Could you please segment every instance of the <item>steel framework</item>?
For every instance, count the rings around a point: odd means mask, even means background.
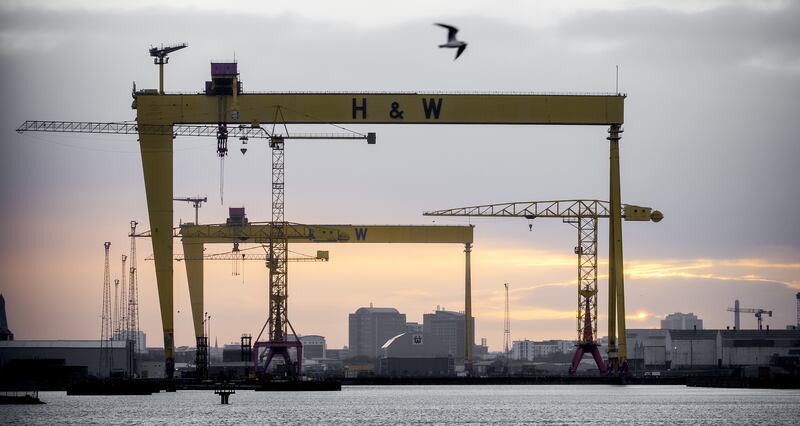
[[[219,125],[187,124],[163,125],[143,125],[132,122],[98,122],[76,121],[47,121],[27,120],[15,130],[19,133],[31,131],[58,133],[124,134],[141,135],[171,135],[175,137],[181,136],[218,137]],[[340,140],[367,139],[370,144],[375,143],[375,133],[355,136],[351,133],[294,133],[282,136],[287,139],[315,139]],[[225,129],[228,137],[263,139],[271,139],[272,137],[261,125],[226,125]]]
[[[136,241],[135,237],[131,237],[129,261],[128,303],[127,324],[126,330],[127,340],[132,343],[134,354],[139,350],[139,321],[138,298],[138,276],[136,246]],[[131,235],[135,235],[137,223],[135,220],[130,222]],[[136,364],[134,359],[133,363],[134,373],[136,368]]]
[[[600,372],[605,375],[607,370],[598,349],[597,340],[597,218],[609,218],[613,209],[608,202],[597,200],[555,200],[553,201],[540,201],[518,202],[472,206],[426,212],[422,214],[429,216],[511,217],[519,217],[528,219],[543,218],[560,218],[566,223],[573,225],[578,231],[578,245],[573,249],[578,258],[578,286],[577,323],[578,345],[569,374],[574,374],[584,354],[591,353]],[[659,221],[664,217],[661,213],[650,208],[630,205],[620,205],[619,214],[628,221]],[[609,305],[609,315],[616,315],[616,311]]]
[[[117,327],[115,330],[115,336],[117,340],[127,340],[127,317],[129,304],[128,301],[129,299],[127,291],[127,276],[129,275],[129,271],[126,267],[127,255],[123,254],[121,256],[120,301],[118,307],[118,320]]]
[[[113,366],[112,343],[112,310],[111,301],[109,253],[111,242],[104,242],[104,270],[103,293],[101,320],[100,354],[99,373],[99,377],[109,377]]]

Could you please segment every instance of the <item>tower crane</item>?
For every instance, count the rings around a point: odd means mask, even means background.
[[[737,306],[733,308],[727,308],[727,312],[734,312],[735,316],[738,318],[739,313],[753,313],[757,320],[758,326],[758,330],[762,330],[762,318],[763,314],[767,314],[770,317],[772,317],[773,311],[760,308],[742,308],[737,305]]]
[[[181,49],[188,47],[188,43],[177,44],[164,46],[163,44],[159,47],[150,47],[149,52],[150,56],[154,57],[154,64],[159,65],[159,94],[164,94],[164,65],[169,62],[168,54]]]
[[[179,197],[177,198],[173,198],[174,201],[181,201],[188,202],[192,203],[195,210],[195,220],[194,224],[199,226],[199,208],[201,207],[201,203],[207,202],[207,197],[200,198],[198,197]]]
[[[531,220],[537,218],[560,218],[578,229],[578,245],[573,249],[578,258],[578,302],[577,319],[578,345],[569,373],[574,374],[584,354],[592,355],[601,373],[605,374],[607,370],[600,354],[597,339],[597,219],[611,217],[611,206],[609,202],[596,200],[555,200],[506,203],[474,206],[426,212],[422,215],[431,216],[506,217],[518,217]],[[609,298],[609,350],[608,355],[614,371],[625,370],[626,346],[624,312],[624,294],[616,293],[610,285]],[[620,215],[627,221],[648,221],[659,222],[664,215],[649,208],[630,205],[622,205]],[[619,353],[617,349],[615,335],[618,323]]]

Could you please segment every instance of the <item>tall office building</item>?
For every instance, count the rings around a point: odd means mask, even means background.
[[[702,330],[703,328],[703,321],[691,312],[687,314],[677,312],[672,314],[667,315],[664,320],[661,320],[661,329],[680,330],[695,330],[693,329]]]
[[[349,314],[349,357],[366,356],[372,358],[377,358],[384,343],[390,339],[407,331],[406,324],[406,315],[400,313],[394,308],[376,308],[371,306],[358,308],[355,313]]]
[[[446,310],[438,308],[433,314],[423,314],[423,332],[439,338],[448,346],[450,354],[454,357],[457,362],[463,361],[465,357],[465,314],[461,312],[446,311]],[[474,331],[474,316],[472,319],[472,328]]]

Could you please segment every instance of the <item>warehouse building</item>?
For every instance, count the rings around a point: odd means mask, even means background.
[[[85,368],[86,374],[99,377],[105,377],[109,376],[109,371],[100,371],[101,349],[101,342],[97,340],[15,340],[11,341],[0,341],[0,368],[5,369],[12,368],[16,365],[25,365],[29,368],[34,368],[38,365],[59,365],[71,370]],[[116,375],[130,375],[132,371],[133,348],[129,341],[109,341],[111,356],[111,371]]]
[[[455,369],[454,360],[450,353],[449,346],[437,336],[424,333],[404,333],[394,337],[386,342],[381,349],[381,356],[379,362],[379,374],[394,377],[402,376],[417,377],[438,377],[453,376]]]
[[[629,367],[634,371],[645,369],[694,369],[735,368],[753,366],[769,366],[774,356],[800,358],[800,330],[674,330],[628,329],[626,334],[628,341],[627,347]]]

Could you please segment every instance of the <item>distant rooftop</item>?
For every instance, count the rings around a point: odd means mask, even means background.
[[[377,313],[388,313],[399,314],[398,310],[394,308],[369,307],[362,307],[355,311],[356,314]]]

